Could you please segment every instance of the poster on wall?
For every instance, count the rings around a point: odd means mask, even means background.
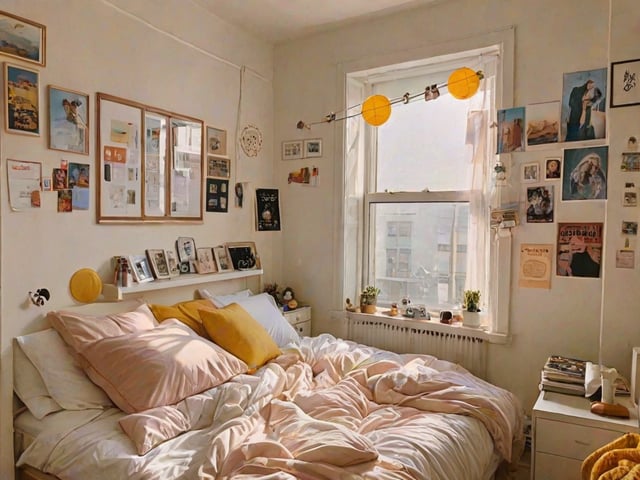
[[[601,200],[607,198],[608,146],[593,147],[572,149],[565,149],[562,173],[562,201],[581,200]]]
[[[553,244],[521,244],[520,253],[519,286],[525,288],[540,288],[549,289],[551,285],[551,272]]]
[[[606,138],[607,68],[589,70],[563,74],[562,109],[562,133],[561,137],[564,142],[593,140]]]
[[[551,185],[541,186],[527,187],[527,199],[528,205],[526,219],[527,217],[527,223],[553,223],[554,219],[554,187]]]
[[[525,121],[525,107],[516,107],[514,108],[498,110],[498,121],[497,154],[519,151],[524,151],[525,135],[524,129]]]
[[[589,222],[587,223],[559,223],[557,241],[557,276],[565,276],[599,278],[602,252],[603,228],[603,222]]]
[[[256,222],[258,231],[280,231],[281,229],[279,202],[279,191],[276,189],[256,189]]]

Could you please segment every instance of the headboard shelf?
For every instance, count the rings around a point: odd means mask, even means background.
[[[229,272],[223,272],[208,274],[183,274],[175,278],[163,280],[157,280],[150,282],[138,284],[134,284],[129,287],[122,287],[111,284],[104,284],[102,292],[105,301],[118,301],[123,299],[125,295],[136,294],[143,292],[175,288],[178,287],[196,285],[207,283],[245,278],[263,275],[263,269],[251,269],[249,270],[237,270]]]

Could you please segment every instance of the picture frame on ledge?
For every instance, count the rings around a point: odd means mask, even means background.
[[[176,241],[176,246],[178,257],[180,264],[180,273],[196,273],[195,263],[197,259],[196,252],[196,247],[195,240],[191,237],[179,237]]]
[[[133,255],[129,257],[130,266],[135,280],[139,283],[145,283],[153,281],[154,277],[152,272],[146,255]]]
[[[209,246],[205,248],[198,248],[197,253],[196,270],[198,274],[216,273],[218,270],[215,261],[214,255],[212,250]]]
[[[229,272],[234,271],[234,268],[228,253],[227,249],[224,245],[220,245],[213,248],[213,252],[216,264],[219,272]]]
[[[225,244],[234,270],[252,270],[261,268],[260,261],[256,248],[255,242],[250,241],[246,242],[233,242]]]
[[[170,273],[164,249],[147,249],[146,254],[150,264],[153,274],[156,279],[166,279],[170,278]]]

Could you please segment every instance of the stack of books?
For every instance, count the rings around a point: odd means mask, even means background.
[[[586,361],[557,355],[552,355],[548,359],[543,368],[541,374],[540,390],[580,396],[585,396],[585,383]]]

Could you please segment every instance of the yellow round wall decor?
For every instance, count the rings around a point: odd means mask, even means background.
[[[98,298],[102,291],[102,282],[97,272],[88,268],[84,268],[75,272],[72,276],[70,280],[69,286],[72,297],[79,302],[88,303],[94,302]]]
[[[463,67],[452,72],[449,77],[447,85],[449,93],[456,99],[465,99],[469,98],[475,94],[479,88],[480,78],[476,72],[467,67]]]
[[[362,105],[362,117],[367,123],[373,126],[379,126],[385,123],[389,119],[391,112],[391,107],[389,99],[385,96],[381,95],[372,95],[366,99]]]

